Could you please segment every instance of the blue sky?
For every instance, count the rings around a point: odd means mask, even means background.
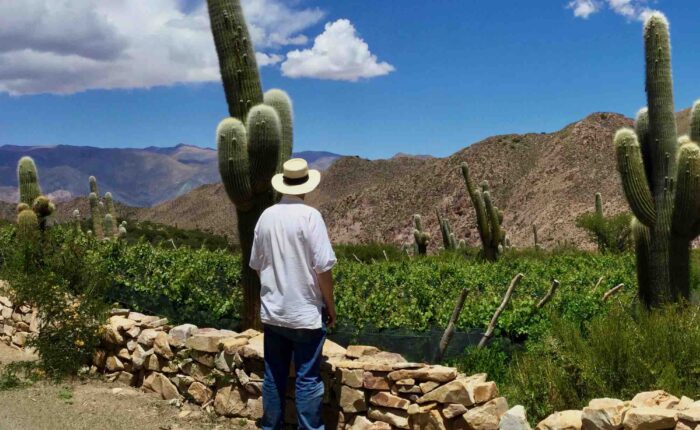
[[[677,108],[688,107],[700,94],[698,42],[700,13],[697,0],[586,0],[486,1],[464,0],[344,0],[340,1],[284,0],[245,0],[256,28],[257,50],[273,63],[261,68],[264,88],[285,88],[295,103],[295,150],[325,150],[370,158],[385,158],[399,152],[445,156],[493,134],[554,131],[595,111],[618,111],[631,117],[644,103],[643,60],[640,16],[647,7],[663,11],[671,22]],[[67,32],[49,18],[65,11],[48,10],[44,0],[0,3],[0,16],[15,26],[0,31],[0,144],[33,145],[65,144],[116,147],[171,146],[182,142],[202,146],[213,146],[215,125],[227,113],[223,92],[212,67],[209,35],[202,28],[201,3],[197,0],[150,0],[162,9],[111,10],[107,5],[95,19],[94,10],[72,11],[74,23],[82,19],[99,23],[85,30]],[[314,39],[320,35],[347,55],[363,54],[360,37],[372,55],[342,71],[326,71],[314,61],[304,62],[325,42]],[[188,29],[159,35],[158,16],[173,22],[170,6]],[[42,10],[51,14],[44,26],[30,25],[27,16]],[[149,38],[134,32],[131,12],[141,28],[152,22]],[[274,19],[266,20],[265,11],[274,9]],[[50,28],[37,36],[36,27]]]

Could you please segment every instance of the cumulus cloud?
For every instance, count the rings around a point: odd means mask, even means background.
[[[68,94],[91,89],[142,88],[180,83],[215,81],[219,79],[218,66],[204,0],[184,9],[183,0],[122,0],[118,1],[90,0],[0,0],[0,16],[4,17],[0,32],[0,91],[16,95],[42,93]],[[323,19],[323,12],[317,9],[292,9],[278,0],[242,0],[252,39],[259,52],[257,58],[262,66],[279,63],[283,57],[273,52],[280,47],[307,43],[307,39],[301,32]]]
[[[395,70],[393,66],[386,62],[379,62],[376,56],[371,53],[367,44],[357,35],[356,30],[348,19],[340,19],[334,22],[325,24],[325,31],[315,38],[312,48],[290,51],[281,66],[282,74],[288,77],[297,78],[303,77],[336,80],[353,81],[385,75]]]
[[[597,13],[606,7],[615,13],[631,20],[638,20],[643,21],[654,11],[648,5],[648,0],[572,0],[567,4],[568,8],[573,10],[574,16],[586,19],[591,15]]]

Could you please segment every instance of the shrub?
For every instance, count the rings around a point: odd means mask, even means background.
[[[600,252],[624,252],[630,249],[631,243],[631,215],[628,213],[623,213],[611,216],[603,216],[594,212],[581,214],[576,221],[577,227],[584,229],[587,233],[591,241],[597,244]]]
[[[373,243],[367,244],[346,244],[336,245],[334,249],[336,256],[339,260],[346,260],[359,261],[363,263],[370,263],[389,260],[394,261],[401,260],[408,257],[406,252],[395,246],[387,244]]]

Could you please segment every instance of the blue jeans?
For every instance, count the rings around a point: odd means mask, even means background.
[[[263,386],[263,416],[261,424],[264,430],[278,430],[284,428],[285,406],[285,397],[291,360],[293,356],[296,370],[295,398],[299,428],[306,430],[323,430],[322,406],[324,387],[320,374],[320,369],[322,350],[326,335],[325,327],[316,330],[304,329],[292,329],[268,325],[264,325],[264,349],[265,371]]]

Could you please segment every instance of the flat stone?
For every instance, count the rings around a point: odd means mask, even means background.
[[[254,329],[248,329],[244,331],[237,335],[237,337],[250,339],[251,338],[261,335],[261,332],[258,331]]]
[[[376,376],[370,372],[363,372],[363,388],[371,390],[379,390],[386,391],[390,390],[390,386],[389,382],[387,378],[382,376]]]
[[[419,386],[423,394],[425,394],[433,390],[441,385],[439,382],[432,381],[428,381],[426,382],[420,383]]]
[[[144,388],[157,394],[164,400],[180,399],[180,395],[177,390],[177,387],[164,375],[157,372],[153,372],[144,379],[143,386]]]
[[[395,384],[395,385],[402,386],[413,386],[417,383],[416,382],[414,379],[408,378],[409,379],[404,379],[396,381]]]
[[[462,418],[470,429],[475,430],[498,430],[501,417],[505,414],[508,409],[507,401],[503,396],[492,400],[482,405],[469,410],[469,411],[462,416]]]
[[[626,430],[656,430],[671,429],[675,427],[676,423],[676,411],[659,406],[660,407],[635,407],[628,410],[624,416],[623,425]],[[665,400],[662,404],[668,404]]]
[[[407,411],[409,415],[421,414],[432,410],[437,409],[438,405],[437,403],[432,403],[424,404],[420,405],[415,403],[411,403],[408,408]]]
[[[453,403],[461,404],[468,407],[474,404],[469,388],[463,380],[454,380],[418,398],[417,403],[437,402],[442,404]]]
[[[194,334],[198,328],[196,325],[190,324],[183,324],[174,327],[168,332],[169,336],[176,341],[179,341],[179,343],[184,344],[188,338]]]
[[[657,407],[671,409],[675,407],[680,401],[678,398],[662,390],[657,390],[655,391],[643,392],[636,395],[630,402],[631,406],[636,408],[645,407]]]
[[[148,328],[157,328],[162,327],[168,324],[168,319],[166,318],[156,318],[148,321],[144,323],[144,326]]]
[[[187,392],[192,398],[195,403],[201,405],[206,403],[210,401],[213,396],[213,392],[210,388],[203,384],[195,381],[190,384],[188,388]]]
[[[117,328],[111,325],[103,326],[104,331],[102,335],[102,340],[106,343],[112,345],[120,346],[120,345],[124,344],[124,338]]]
[[[262,360],[264,357],[264,334],[259,335],[249,339],[248,344],[242,347],[239,353],[245,358]]]
[[[140,333],[137,339],[138,343],[142,345],[146,348],[149,349],[153,347],[156,338],[159,332],[153,329],[143,329]]]
[[[369,402],[374,405],[379,406],[391,408],[407,410],[411,402],[408,400],[389,393],[380,391],[370,396]]]
[[[172,383],[176,386],[179,392],[187,392],[190,385],[194,382],[194,378],[186,375],[179,375],[179,374],[169,378]]]
[[[522,405],[517,405],[504,413],[501,417],[499,425],[499,430],[531,430],[527,417],[525,409]]]
[[[129,309],[119,308],[114,308],[109,311],[109,316],[118,316],[127,317],[130,311]]]
[[[17,331],[12,337],[12,343],[20,347],[24,347],[26,345],[27,339],[27,332]]]
[[[110,372],[116,372],[124,370],[124,366],[123,364],[117,357],[113,356],[108,356],[110,357],[107,357],[105,365],[106,369]]]
[[[674,408],[674,409],[681,410],[689,408],[693,405],[695,401],[692,399],[686,396],[682,396],[679,402]]]
[[[119,331],[119,332],[123,333],[127,331],[136,325],[136,322],[123,316],[118,315],[116,316],[109,317],[108,324]]]
[[[138,346],[138,342],[134,339],[131,339],[127,341],[126,346],[127,350],[131,353],[131,352],[135,351],[136,347]]]
[[[0,304],[8,308],[12,308],[14,304],[13,303],[8,297],[4,296],[0,296]]]
[[[409,429],[408,415],[407,411],[402,410],[377,407],[371,407],[368,411],[367,416],[371,419],[384,422],[398,428]]]
[[[16,331],[18,331],[28,333],[29,331],[29,325],[23,321],[21,321],[15,323],[15,327]]]
[[[134,379],[134,375],[129,372],[124,371],[120,372],[116,380],[118,382],[122,383],[126,385],[133,385]]]
[[[688,408],[678,412],[677,416],[679,420],[687,421],[695,423],[700,423],[700,406]]]
[[[241,348],[242,347],[248,344],[248,339],[246,338],[227,337],[227,338],[222,339],[219,345],[219,348],[229,354],[233,354],[238,353]]]
[[[360,415],[356,415],[353,419],[349,424],[348,430],[368,430],[372,424],[372,422],[364,416]]]
[[[392,370],[414,369],[419,369],[427,366],[427,365],[423,363],[411,362],[400,362],[392,364]]]
[[[391,388],[392,395],[393,394],[413,394],[419,395],[423,394],[419,386],[405,386],[395,385],[395,386]]]
[[[259,420],[263,415],[263,402],[261,397],[256,398],[248,398],[246,402],[246,407],[243,412],[242,411],[240,415],[251,420]]]
[[[380,364],[390,366],[392,368],[387,370],[393,370],[393,366],[402,363],[407,363],[407,360],[402,356],[400,354],[383,351],[370,355],[365,355],[358,358],[358,361],[375,364]]]
[[[213,354],[204,352],[196,351],[191,351],[190,355],[192,359],[193,359],[201,364],[210,368],[214,368],[216,356]]]
[[[453,403],[448,405],[442,409],[442,413],[447,419],[451,419],[460,415],[462,415],[467,412],[467,407],[461,404]]]
[[[197,362],[190,361],[181,364],[180,369],[186,374],[192,376],[196,380],[203,383],[208,383],[209,376],[213,370]]]
[[[367,406],[364,391],[352,388],[345,385],[340,386],[339,401],[339,406],[344,412],[353,413],[362,412],[367,410]]]
[[[364,383],[364,371],[361,369],[338,369],[336,373],[338,381],[343,384],[353,388],[362,388]]]
[[[616,399],[605,398],[601,399],[594,399],[590,401],[588,406],[583,409],[582,414],[582,426],[583,430],[592,430],[596,429],[603,430],[618,430],[622,428],[622,421],[624,412],[627,408],[623,401]]]
[[[474,384],[469,385],[470,390],[472,399],[475,404],[481,404],[489,401],[497,397],[499,393],[496,384],[492,380],[487,382],[478,382]]]
[[[322,356],[327,357],[345,357],[346,353],[346,349],[334,342],[328,339],[325,339],[322,351]]]
[[[146,357],[144,361],[143,367],[147,370],[154,371],[160,371],[162,366],[162,365],[158,356],[154,354],[151,354]]]
[[[188,338],[185,343],[186,347],[196,351],[214,353],[219,352],[219,343],[227,336],[218,331],[213,332],[195,334]]]
[[[141,313],[132,311],[131,313],[130,311],[127,317],[127,318],[136,322],[142,322],[147,316]]]
[[[580,430],[582,427],[582,412],[577,410],[566,410],[568,411],[563,411],[552,414],[543,420],[536,426],[536,430]]]
[[[349,358],[358,358],[362,357],[366,355],[374,355],[380,352],[380,350],[374,346],[356,345],[350,345],[346,350],[345,355]]]
[[[246,408],[246,404],[244,400],[244,397],[239,389],[229,386],[227,386],[217,391],[214,403],[214,409],[217,414],[229,417],[237,416]]]
[[[392,426],[389,424],[385,422],[379,421],[372,423],[368,429],[369,430],[392,430]]]
[[[394,381],[411,378],[420,381],[432,381],[444,383],[454,380],[457,376],[457,370],[453,368],[441,366],[429,366],[418,369],[404,369],[391,372],[388,376],[390,380]]]
[[[122,348],[118,350],[117,357],[121,360],[131,361],[131,356],[127,348]]]

